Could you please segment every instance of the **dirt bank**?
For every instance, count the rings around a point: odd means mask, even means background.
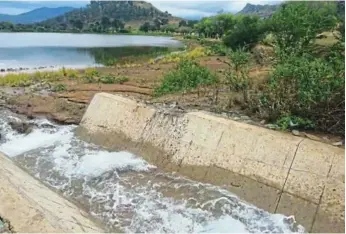
[[[127,77],[129,80],[121,84],[86,83],[75,79],[70,79],[66,77],[59,81],[48,83],[39,83],[23,88],[18,88],[0,87],[0,104],[8,108],[17,113],[23,114],[29,117],[44,116],[59,123],[70,124],[78,124],[93,96],[99,92],[105,92],[113,94],[120,94],[125,97],[129,97],[158,107],[167,108],[174,106],[186,111],[199,110],[204,110],[218,114],[231,119],[269,128],[277,128],[276,125],[266,123],[266,121],[247,111],[245,105],[244,98],[242,94],[234,92],[230,92],[228,88],[223,86],[217,87],[209,87],[197,92],[195,89],[190,92],[165,95],[161,97],[153,97],[153,89],[159,85],[165,73],[169,72],[175,66],[173,63],[165,64],[151,64],[143,63],[133,67],[101,67],[96,69],[101,76],[106,75],[112,75],[116,77]],[[336,145],[343,148],[344,143],[341,137],[323,133],[313,132],[299,132],[295,131],[294,134],[314,140]],[[200,63],[215,73],[222,77],[223,72],[228,67],[223,61],[227,58],[220,56],[209,56],[200,59]],[[259,88],[266,80],[271,68],[264,66],[254,65],[249,72],[253,85]],[[57,92],[51,91],[55,85],[63,85],[64,90]],[[217,100],[214,98],[217,89]]]

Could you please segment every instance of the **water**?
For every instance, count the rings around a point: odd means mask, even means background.
[[[303,232],[305,228],[296,224],[293,217],[288,217],[278,214],[271,214],[243,201],[228,191],[216,186],[196,182],[180,176],[174,173],[165,173],[145,161],[140,157],[127,152],[112,152],[95,145],[84,142],[78,139],[74,133],[76,126],[61,126],[51,123],[44,119],[30,120],[35,126],[33,131],[27,135],[20,135],[11,130],[7,122],[15,117],[8,111],[0,110],[0,131],[2,135],[0,142],[0,150],[8,155],[24,167],[34,176],[49,186],[58,190],[66,196],[76,201],[93,216],[101,220],[109,231],[118,232],[168,232],[172,233],[183,232],[281,232]]]
[[[52,33],[0,33],[0,69],[15,68],[23,67],[24,68],[45,67],[52,66],[59,67],[63,66],[68,67],[77,67],[96,66],[105,64],[108,59],[114,59],[126,56],[143,55],[147,54],[163,52],[169,49],[175,49],[183,46],[180,42],[168,37],[144,36],[122,35],[86,34]]]

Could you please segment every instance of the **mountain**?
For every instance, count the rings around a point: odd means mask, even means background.
[[[62,15],[73,10],[75,10],[75,8],[69,7],[61,7],[53,8],[43,7],[28,12],[17,15],[0,14],[0,22],[10,22],[16,24],[27,24],[39,22],[55,17]]]
[[[84,30],[92,28],[96,29],[91,31],[98,31],[97,28],[107,28],[111,27],[118,28],[119,23],[126,26],[137,27],[137,28],[145,22],[161,25],[167,24],[173,21],[178,22],[179,18],[174,17],[166,11],[165,13],[156,8],[150,3],[142,1],[92,1],[87,6],[64,14],[60,16],[44,21],[41,25],[45,27],[65,30],[74,29]]]
[[[271,16],[280,6],[281,5],[258,5],[247,3],[245,7],[240,11],[236,14],[248,14],[257,15],[263,18],[266,18]]]

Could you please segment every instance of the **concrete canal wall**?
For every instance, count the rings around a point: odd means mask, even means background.
[[[0,217],[9,221],[13,227],[13,231],[23,233],[65,233],[104,232],[101,228],[88,218],[88,214],[76,206],[48,188],[20,168],[12,161],[0,152]]]
[[[86,139],[115,149],[126,150],[136,153],[151,162],[166,170],[173,170],[197,180],[222,185],[245,200],[268,211],[288,215],[295,215],[297,221],[305,226],[308,232],[345,232],[344,228],[345,154],[344,150],[333,146],[284,133],[246,124],[215,116],[209,113],[199,112],[183,113],[156,109],[126,98],[104,93],[98,93],[92,100],[81,122],[80,135]]]

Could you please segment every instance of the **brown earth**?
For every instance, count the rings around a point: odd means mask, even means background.
[[[114,84],[84,83],[80,81],[64,79],[58,84],[65,84],[66,90],[62,92],[43,92],[39,90],[34,92],[30,88],[17,88],[8,93],[8,88],[0,88],[0,98],[1,96],[1,89],[7,95],[3,95],[6,99],[4,105],[16,113],[23,114],[29,117],[44,116],[60,123],[69,124],[78,124],[82,117],[88,104],[96,93],[101,92],[105,92],[115,94],[119,94],[139,100],[155,105],[159,104],[164,106],[177,105],[184,110],[205,110],[221,114],[226,117],[232,117],[237,120],[244,121],[248,123],[262,126],[266,126],[265,121],[254,116],[250,118],[245,110],[245,105],[243,94],[234,92],[230,92],[226,85],[215,86],[192,91],[187,93],[165,95],[158,98],[153,96],[154,88],[159,85],[165,73],[174,68],[175,64],[156,64],[152,65],[144,63],[140,66],[127,68],[115,68],[109,67],[97,68],[100,74],[111,74],[117,76],[125,76],[130,79],[122,84]],[[201,64],[217,74],[222,80],[224,71],[228,68],[224,61],[226,57],[218,56],[210,56],[200,59]],[[262,84],[268,79],[270,68],[265,66],[256,65],[252,67],[249,73],[253,87],[260,89]],[[342,138],[322,133],[315,132],[308,134],[301,132],[300,135],[315,140],[330,143],[342,141]]]

